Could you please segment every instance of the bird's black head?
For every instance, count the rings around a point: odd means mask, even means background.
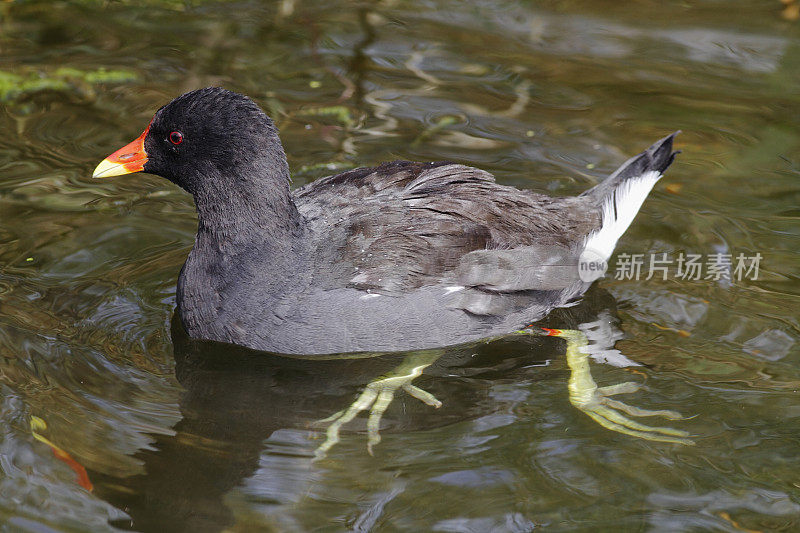
[[[150,124],[141,136],[100,163],[94,173],[96,179],[143,171],[166,178],[193,194],[203,190],[213,183],[214,187],[236,188],[247,182],[268,178],[288,181],[288,168],[283,150],[274,124],[255,102],[243,95],[220,88],[212,87],[192,91],[177,98],[157,111]]]

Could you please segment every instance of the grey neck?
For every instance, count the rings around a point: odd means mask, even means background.
[[[261,256],[280,262],[281,258],[289,258],[296,250],[299,239],[303,232],[304,222],[291,197],[287,170],[280,169],[274,172],[237,173],[235,179],[206,179],[201,187],[193,194],[198,214],[198,229],[196,246],[207,252],[218,253],[230,257],[256,252]]]

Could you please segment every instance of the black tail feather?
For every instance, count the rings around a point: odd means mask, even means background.
[[[627,161],[616,171],[603,181],[591,189],[582,194],[601,201],[621,184],[628,179],[640,176],[649,171],[657,171],[662,174],[670,165],[679,151],[673,151],[673,139],[681,132],[677,131],[658,141],[642,153],[633,157]]]

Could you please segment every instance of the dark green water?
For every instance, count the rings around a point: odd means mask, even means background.
[[[245,530],[528,531],[542,526],[554,531],[796,531],[800,526],[800,278],[800,23],[784,19],[778,1],[628,2],[306,2],[209,2],[186,8],[181,2],[0,2],[0,515],[8,530]],[[140,134],[157,108],[184,91],[213,84],[250,94],[277,120],[297,185],[337,170],[397,159],[460,161],[491,171],[504,183],[566,195],[580,192],[661,136],[680,128],[679,156],[617,248],[619,253],[763,254],[758,280],[602,280],[580,307],[549,319],[554,328],[599,320],[613,324],[619,352],[644,366],[623,368],[592,362],[594,377],[602,386],[636,379],[647,384],[624,400],[640,407],[678,410],[687,419],[649,421],[691,431],[695,446],[648,441],[604,429],[569,404],[563,342],[518,338],[449,351],[414,383],[444,402],[438,411],[400,392],[383,419],[381,444],[367,454],[364,417],[351,422],[323,461],[311,462],[325,427],[315,423],[349,404],[367,383],[400,360],[307,362],[193,343],[171,327],[176,277],[193,241],[195,218],[190,197],[164,180],[144,174],[93,182],[90,172],[103,157]],[[85,467],[94,490],[81,489],[74,471],[31,433],[32,416],[48,424],[41,433]]]

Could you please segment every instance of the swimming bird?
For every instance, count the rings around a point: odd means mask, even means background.
[[[188,92],[159,109],[140,137],[104,159],[92,174],[97,179],[144,171],[165,178],[192,194],[199,217],[195,243],[181,271],[177,286],[177,313],[190,337],[225,342],[265,351],[289,354],[320,354],[416,350],[453,345],[509,333],[546,316],[550,310],[575,303],[599,275],[654,185],[674,159],[672,133],[630,160],[599,184],[576,197],[554,197],[499,184],[489,172],[454,163],[396,161],[325,177],[292,191],[288,163],[274,122],[249,97],[214,87]]]

